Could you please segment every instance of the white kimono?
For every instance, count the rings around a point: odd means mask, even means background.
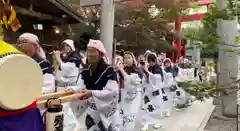
[[[169,116],[171,115],[171,111],[173,106],[173,94],[171,90],[171,88],[174,84],[174,80],[173,75],[174,74],[170,73],[164,71],[164,85],[162,89],[161,88],[163,100],[161,106],[162,112],[162,116]]]
[[[56,84],[57,92],[65,91],[63,90],[70,86],[76,86],[76,82],[78,77],[79,71],[79,60],[73,57],[70,57],[66,60],[61,62],[59,66],[59,68],[56,72]],[[70,103],[65,103],[63,104],[64,116],[64,131],[77,131],[79,130],[81,126],[78,122],[72,111],[72,110],[70,107]]]
[[[118,104],[118,94],[119,90],[117,80],[117,76],[112,67],[108,67],[101,71],[101,74],[97,74],[98,78],[92,78],[92,76],[95,76],[94,71],[90,71],[89,72],[90,68],[83,71],[81,74],[77,83],[77,86],[73,86],[72,89],[76,92],[89,88],[89,86],[93,86],[91,88],[101,87],[103,89],[93,89],[92,92],[92,97],[89,98],[85,100],[77,100],[72,102],[71,105],[73,111],[79,122],[84,121],[85,126],[85,130],[90,131],[121,131],[120,129],[121,125],[120,118],[120,112]],[[83,78],[85,73],[90,73],[86,79]],[[88,82],[88,85],[84,84]]]
[[[181,107],[185,107],[188,102],[188,96],[187,98],[188,94],[180,87],[178,87],[176,79],[177,80],[181,82],[184,81],[188,81],[188,77],[185,75],[188,73],[183,72],[187,69],[183,69],[179,68],[180,72],[178,77],[173,78],[173,74],[171,73],[166,73],[166,78],[165,83],[168,88],[168,91],[164,92],[168,95],[169,99],[171,99],[171,103],[172,105],[170,106]],[[192,76],[194,76],[194,72],[192,72]]]
[[[43,73],[43,86],[41,90],[41,93],[44,94],[49,93],[53,93],[55,90],[55,78],[53,74],[52,68],[50,62],[48,60],[40,59],[36,59],[36,63],[37,61],[39,65],[40,66]]]
[[[41,92],[42,94],[53,93],[55,92],[55,78],[53,74],[47,73],[43,75],[43,81],[44,79],[43,86]]]
[[[145,92],[143,97],[144,101],[144,104],[143,109],[144,107],[144,112],[142,117],[145,124],[157,124],[159,121],[159,117],[161,114],[162,110],[161,105],[163,102],[162,93],[161,89],[163,88],[163,84],[162,77],[160,74],[153,74],[150,72],[148,72],[148,80],[146,78],[143,82],[144,84]]]
[[[61,90],[65,90],[60,88],[66,88],[68,86],[75,86],[76,84],[77,79],[79,72],[79,68],[74,64],[76,63],[70,62],[61,62],[60,65],[59,69],[57,70],[55,75],[56,77],[57,91]]]
[[[135,128],[137,115],[138,115],[140,110],[142,98],[142,81],[138,74],[136,73],[132,73],[129,75],[126,74],[122,77],[124,77],[124,87],[125,88],[121,89],[121,97],[122,99],[120,104],[122,117],[123,117],[123,131],[133,131],[134,129]]]

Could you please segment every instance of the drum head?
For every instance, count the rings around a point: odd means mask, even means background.
[[[35,101],[36,97],[38,97],[40,94],[43,83],[43,75],[40,66],[32,59],[30,57],[18,54],[13,54],[11,55],[5,56],[1,58],[0,56],[0,107],[4,109],[10,110],[14,110],[21,109],[26,107]]]

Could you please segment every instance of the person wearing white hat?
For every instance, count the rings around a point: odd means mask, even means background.
[[[79,78],[77,82],[77,86],[70,87],[67,91],[72,91],[76,93],[80,92],[84,92],[84,95],[76,101],[72,102],[72,109],[76,116],[78,116],[78,120],[83,118],[81,116],[85,113],[85,127],[87,131],[120,131],[121,122],[120,121],[120,110],[118,106],[118,95],[119,91],[117,79],[117,75],[113,68],[104,61],[103,58],[106,54],[106,51],[103,44],[100,40],[93,40],[91,38],[87,46],[87,60],[88,68],[82,71]]]
[[[27,55],[35,60],[40,66],[42,70],[44,77],[44,83],[42,89],[42,93],[53,93],[55,89],[55,79],[53,75],[53,71],[50,63],[46,58],[45,54],[42,48],[39,44],[39,40],[37,36],[31,33],[24,33],[18,37],[18,41],[17,42],[19,49]]]
[[[70,39],[67,39],[63,41],[61,47],[62,45],[61,51],[54,51],[53,53],[53,57],[55,64],[55,75],[56,85],[56,89],[58,92],[61,91],[65,90],[67,87],[72,86],[76,86],[76,83],[79,72],[79,69],[83,67],[81,59],[75,51],[76,50],[75,48],[74,41]],[[80,126],[75,117],[70,107],[70,105],[69,103],[65,103],[63,104],[64,114],[64,130],[68,130],[75,131],[79,130]],[[74,128],[73,126],[74,124]]]
[[[74,45],[74,41],[69,39],[67,39],[62,42],[62,47],[61,51],[54,51],[53,54],[53,58],[55,61],[55,69],[56,83],[57,87],[62,87],[75,86],[79,70],[80,67],[81,69],[83,65],[81,60],[77,53]],[[57,90],[61,90],[63,89],[59,89]]]

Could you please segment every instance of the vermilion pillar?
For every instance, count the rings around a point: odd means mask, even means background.
[[[186,53],[187,47],[186,49],[187,44],[187,40],[185,38],[183,41],[182,39],[181,48],[181,57],[182,55],[185,59],[186,55]]]
[[[181,40],[182,39],[178,38],[174,41],[174,47],[175,47],[177,51],[175,51],[174,56],[175,56],[175,60],[173,61],[176,61],[181,55]],[[182,19],[181,21],[181,16],[177,16],[175,22],[175,30],[178,36],[180,36],[181,32],[181,25]]]

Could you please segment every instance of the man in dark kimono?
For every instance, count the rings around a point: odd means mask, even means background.
[[[83,92],[86,94],[79,99],[81,100],[74,101],[72,104],[72,109],[76,116],[80,119],[84,112],[86,113],[85,122],[85,127],[87,131],[120,131],[120,113],[118,105],[118,94],[119,90],[117,80],[117,75],[113,68],[104,62],[103,58],[106,54],[105,49],[101,41],[97,40],[90,40],[87,49],[87,60],[88,68],[84,70],[80,73],[79,78],[77,82],[77,86],[74,86],[69,89],[75,92]]]

